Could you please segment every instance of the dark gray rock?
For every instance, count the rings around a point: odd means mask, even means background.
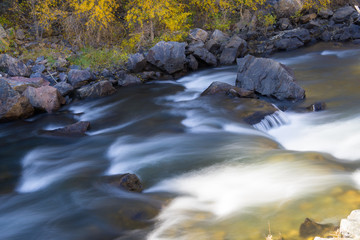
[[[90,81],[93,80],[93,76],[91,72],[89,70],[85,70],[71,69],[68,74],[68,80],[71,85],[75,88],[78,88],[85,85]]]
[[[198,28],[190,30],[189,37],[192,40],[206,42],[207,39],[209,35],[205,30]]]
[[[247,45],[246,41],[235,35],[236,36],[233,36],[225,47],[221,54],[220,59],[220,64],[223,65],[229,65],[233,64],[238,57],[243,57],[247,52]]]
[[[337,23],[341,23],[346,21],[350,19],[351,15],[357,11],[351,6],[346,6],[341,8],[340,8],[336,10],[332,17],[332,20]]]
[[[65,82],[60,82],[53,86],[60,92],[60,94],[63,96],[69,95],[74,89],[71,85]]]
[[[245,90],[235,86],[222,82],[217,81],[212,83],[211,84],[206,90],[201,93],[201,96],[213,95],[217,95],[217,94],[230,96],[234,97],[245,98],[256,98],[254,91]]]
[[[0,54],[0,71],[2,71],[10,75],[11,76],[23,76],[27,77],[30,76],[31,72],[31,70],[21,61],[8,55],[9,54]]]
[[[326,30],[321,34],[321,37],[320,37],[322,41],[327,42],[332,40],[332,36],[330,32]]]
[[[129,82],[128,80],[127,82],[131,84],[130,85],[137,85],[142,83],[141,79],[144,81],[155,80],[159,80],[161,78],[162,74],[160,72],[150,71],[145,71],[140,74],[141,78],[142,79],[136,77],[136,80],[135,78],[131,78]],[[125,86],[129,86],[127,85],[126,85],[126,81],[124,81],[125,82],[121,82],[121,84],[125,84]],[[136,76],[131,76],[134,77]],[[140,83],[139,81],[140,79]]]
[[[334,14],[332,10],[330,9],[326,9],[322,8],[322,10],[321,8],[318,14],[321,18],[326,19],[330,17]]]
[[[351,36],[352,39],[360,39],[360,27],[359,25],[351,24],[349,28],[349,29]]]
[[[205,47],[209,52],[214,53],[216,54],[219,50],[221,47],[221,43],[219,43],[212,39],[211,39],[207,41],[205,45]]]
[[[143,186],[139,178],[134,174],[126,173],[127,174],[122,174],[102,177],[100,181],[103,183],[106,183],[115,186],[115,187],[127,190],[131,192],[142,192],[143,190]]]
[[[128,60],[127,64],[127,68],[130,72],[137,73],[138,73],[144,70],[147,63],[147,62],[144,55],[140,53],[136,53],[136,54],[131,55]]]
[[[197,42],[190,43],[186,48],[186,53],[187,55],[191,54],[198,48],[204,48],[205,44],[204,43],[200,41],[195,41]]]
[[[173,74],[179,71],[184,70],[184,65],[186,60],[185,57],[185,43],[173,42],[167,42],[161,41],[149,50],[148,54],[145,59],[150,63],[169,74]]]
[[[77,137],[86,136],[86,132],[90,127],[90,122],[86,121],[82,121],[69,125],[65,126],[65,127],[52,130],[42,130],[41,129],[40,134],[51,135],[49,136],[68,137]]]
[[[123,72],[120,72],[118,78],[118,85],[122,87],[124,87],[129,86],[142,84],[142,82],[140,78],[136,76],[129,74],[128,75],[125,71],[121,71]]]
[[[191,70],[195,71],[197,70],[199,66],[198,62],[194,56],[193,55],[189,55],[188,58],[188,65]]]
[[[318,102],[314,103],[307,107],[305,108],[309,111],[314,112],[322,111],[326,109],[326,103],[324,102]]]
[[[116,90],[112,85],[110,81],[104,80],[102,81],[96,82],[96,83],[84,86],[78,89],[77,90],[76,92],[78,96],[80,99],[89,98],[96,98],[111,95],[115,93],[117,91]]]
[[[196,58],[201,60],[207,64],[207,65],[212,66],[216,66],[217,64],[217,60],[215,56],[210,52],[204,48],[196,48],[193,54]]]
[[[296,29],[285,31],[283,37],[281,38],[297,38],[304,43],[310,42],[311,38],[310,34],[308,30],[303,28],[296,28]]]
[[[276,40],[274,44],[277,49],[282,50],[291,50],[296,49],[300,47],[304,46],[304,43],[297,38],[286,38],[284,39]]]
[[[22,96],[10,86],[6,80],[0,78],[0,121],[6,121],[30,117],[33,114],[34,110],[29,101],[26,97]]]
[[[36,64],[38,65],[34,65],[31,69],[33,73],[41,73],[47,68],[42,64]]]
[[[60,81],[62,82],[66,82],[68,80],[68,76],[65,72],[61,72],[58,76]]]
[[[43,76],[43,74],[39,72],[35,72],[37,73],[32,73],[30,76],[30,78],[42,78]]]
[[[289,19],[287,18],[280,18],[278,21],[278,25],[280,29],[281,30],[285,30],[291,27],[291,23]]]
[[[297,100],[305,98],[305,91],[296,83],[293,71],[284,65],[271,59],[262,58],[258,58],[248,55],[245,57],[237,60],[238,67],[236,83],[238,87],[253,91],[266,96],[271,96],[281,100],[286,99],[295,99]]]

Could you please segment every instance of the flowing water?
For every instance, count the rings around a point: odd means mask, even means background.
[[[317,101],[325,101],[328,109],[322,112],[304,113],[293,111],[280,112],[255,126],[249,126],[239,120],[233,112],[234,102],[214,97],[199,97],[200,93],[213,81],[221,81],[234,84],[236,76],[236,66],[209,69],[192,74],[176,81],[156,81],[136,87],[121,89],[116,95],[99,99],[75,102],[53,115],[43,114],[24,121],[0,124],[0,239],[22,240],[43,239],[63,240],[130,239],[230,239],[265,239],[270,223],[272,235],[276,238],[300,239],[298,228],[307,216],[321,222],[337,223],[352,210],[360,207],[360,109],[360,49],[353,45],[337,46],[330,44],[320,44],[305,49],[277,54],[272,57],[294,69],[299,84],[306,89],[307,99],[298,107],[305,107]],[[100,176],[127,173],[135,173],[141,178],[146,190],[142,193],[130,193],[103,183]],[[80,120],[92,122],[87,138],[65,138],[49,137],[39,134],[40,129],[54,129]],[[235,105],[236,111],[246,111],[250,108],[245,102]]]

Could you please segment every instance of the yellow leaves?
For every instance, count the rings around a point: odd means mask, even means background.
[[[328,8],[331,2],[330,0],[305,0],[303,3],[303,9],[307,9],[306,10],[313,8],[317,10]]]

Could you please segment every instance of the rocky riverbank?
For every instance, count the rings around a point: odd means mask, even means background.
[[[329,9],[307,14],[299,18],[280,18],[276,26],[265,33],[260,30],[254,31],[252,25],[245,23],[237,25],[237,29],[230,34],[217,30],[210,32],[200,29],[191,30],[186,42],[160,42],[145,52],[139,52],[130,56],[126,66],[119,66],[111,70],[104,69],[98,73],[89,69],[82,69],[78,66],[70,65],[66,59],[58,58],[51,69],[46,58],[41,57],[33,61],[23,62],[6,54],[0,54],[0,99],[2,103],[0,111],[0,121],[6,121],[31,117],[34,113],[43,112],[53,113],[63,105],[78,99],[101,97],[114,94],[117,88],[141,84],[152,80],[171,79],[175,80],[193,71],[203,68],[235,64],[236,59],[240,58],[236,86],[240,88],[240,92],[251,91],[253,96],[265,96],[283,100],[297,101],[305,97],[305,91],[296,84],[294,76],[290,69],[280,64],[262,58],[244,57],[248,54],[256,56],[268,56],[276,51],[291,50],[321,41],[334,41],[338,42],[347,41],[360,42],[360,23],[358,19],[359,15],[353,6],[346,6],[333,11]],[[10,33],[1,28],[2,36]],[[257,75],[255,82],[248,76]],[[23,38],[22,34],[18,33],[17,38]],[[267,81],[259,81],[264,77]],[[244,97],[237,93],[236,97]],[[262,118],[250,123],[255,123]]]

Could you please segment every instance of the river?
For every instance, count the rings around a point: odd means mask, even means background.
[[[0,240],[43,240],[157,239],[220,239],[264,239],[269,232],[269,224],[274,238],[299,239],[299,226],[307,216],[320,222],[336,224],[352,210],[360,207],[360,141],[360,48],[354,45],[317,44],[313,46],[290,52],[277,53],[271,57],[293,68],[298,82],[306,91],[307,98],[300,107],[307,106],[317,101],[326,101],[327,109],[321,112],[305,113],[290,110],[280,114],[284,125],[266,130],[259,125],[255,127],[240,122],[227,106],[213,97],[198,97],[214,80],[235,84],[236,66],[214,68],[197,72],[175,81],[154,81],[140,86],[120,89],[117,94],[105,98],[75,102],[62,108],[58,113],[38,115],[28,120],[0,124]],[[138,174],[146,188],[143,193],[130,193],[101,182],[101,176],[128,172]],[[86,137],[76,138],[48,137],[38,133],[43,129],[51,130],[80,120],[91,122],[91,129]],[[246,110],[248,106],[240,104],[237,108]]]

